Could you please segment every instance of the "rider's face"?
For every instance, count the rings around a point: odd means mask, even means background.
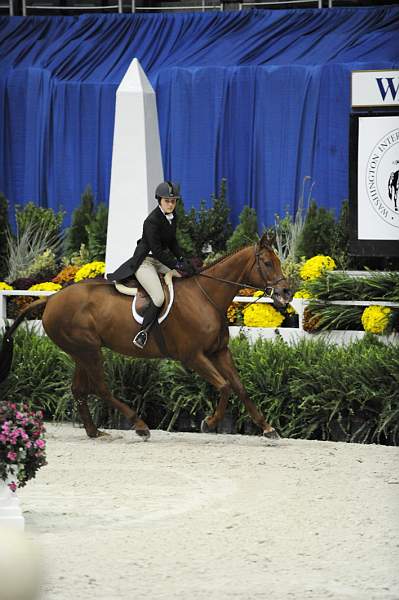
[[[160,201],[160,205],[163,211],[167,214],[169,214],[173,212],[176,206],[176,198],[166,198],[162,197]]]

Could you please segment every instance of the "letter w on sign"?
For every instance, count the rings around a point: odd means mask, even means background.
[[[391,77],[385,78],[376,78],[376,79],[382,99],[385,101],[389,91],[394,102],[399,90],[399,77],[395,78]],[[395,79],[397,82],[396,89],[394,84]]]

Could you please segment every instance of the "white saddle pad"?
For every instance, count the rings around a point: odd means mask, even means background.
[[[173,277],[181,277],[176,271],[172,270],[167,273],[164,277],[165,282],[167,285],[169,292],[169,301],[166,310],[162,313],[158,319],[158,323],[162,323],[167,317],[171,309],[174,300],[174,296]],[[136,311],[137,288],[130,288],[120,283],[115,282],[115,286],[118,291],[126,295],[134,296],[132,303],[132,311],[133,317],[137,323],[142,324],[143,322],[143,317]]]

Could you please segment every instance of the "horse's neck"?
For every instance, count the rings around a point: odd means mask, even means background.
[[[249,255],[250,249],[246,248],[226,258],[205,270],[204,273],[206,276],[223,279],[241,284],[245,281],[245,277],[248,267]],[[199,278],[201,286],[205,288],[207,292],[220,309],[225,311],[237,293],[240,287],[203,277]]]

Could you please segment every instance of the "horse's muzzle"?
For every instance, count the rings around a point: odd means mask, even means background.
[[[272,296],[273,304],[276,308],[280,308],[285,306],[292,300],[293,296],[292,290],[287,287],[276,287]]]

